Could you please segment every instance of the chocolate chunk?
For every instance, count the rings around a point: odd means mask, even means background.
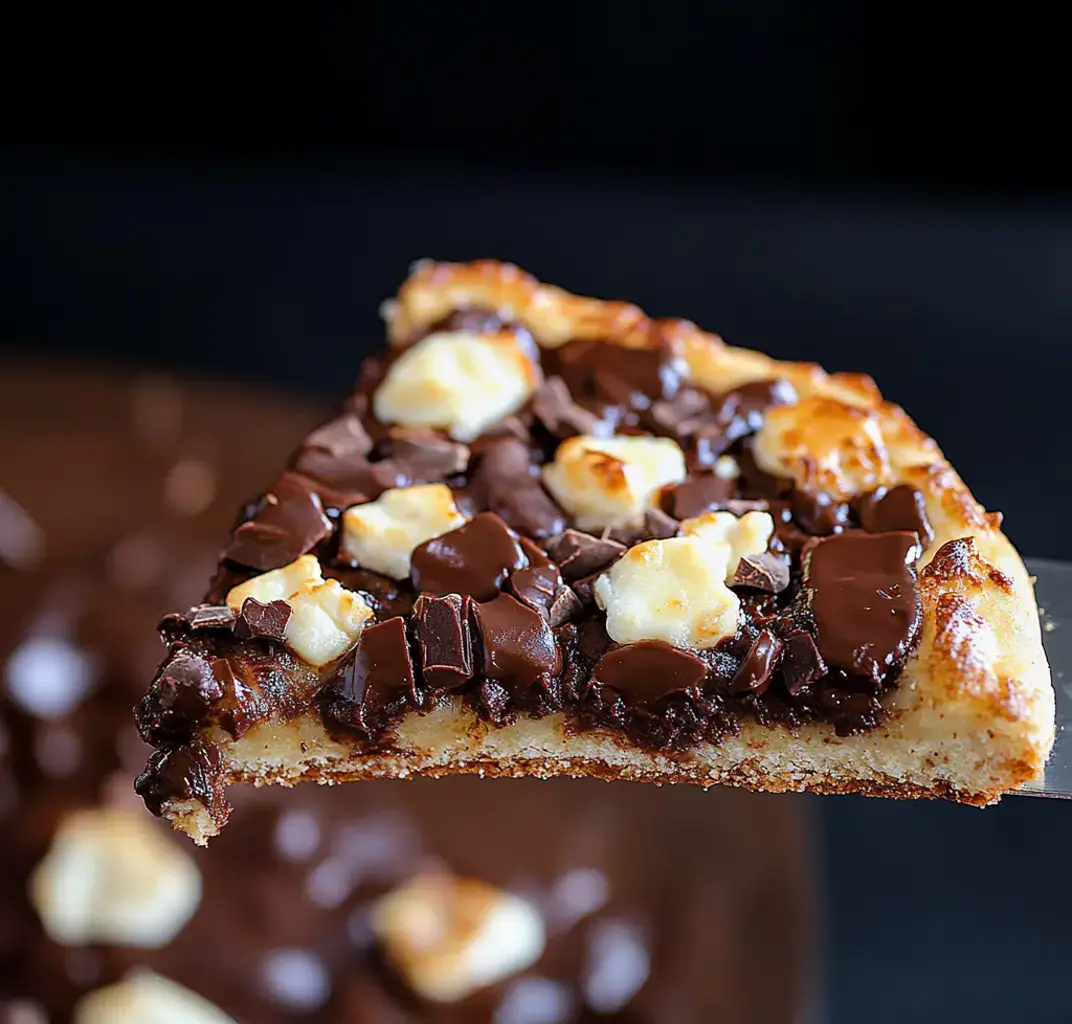
[[[667,490],[664,500],[668,503],[668,512],[679,520],[694,517],[713,509],[722,507],[737,490],[736,480],[723,478],[710,472],[691,475],[686,481]]]
[[[566,520],[560,509],[542,487],[535,473],[532,454],[526,445],[511,437],[505,437],[497,440],[483,451],[473,482],[474,497],[484,507],[500,516],[507,525],[525,535],[541,539],[562,531]]]
[[[777,667],[784,648],[783,642],[769,630],[765,629],[759,633],[729,685],[729,692],[761,694],[769,687],[774,672]]]
[[[483,657],[483,673],[487,678],[500,683],[515,697],[524,697],[537,684],[548,681],[561,670],[561,655],[550,628],[543,616],[508,594],[501,594],[488,603],[473,605],[473,616],[480,634]]]
[[[188,610],[182,617],[191,629],[197,630],[206,629],[231,629],[236,619],[234,611],[226,605],[218,605],[202,604]]]
[[[644,518],[645,533],[649,539],[666,539],[676,535],[680,522],[659,508],[653,508],[646,511]]]
[[[414,628],[419,650],[424,681],[432,692],[449,692],[465,686],[473,676],[473,668],[469,622],[471,599],[451,594],[441,598],[420,595],[414,606]]]
[[[561,585],[558,590],[548,611],[548,622],[553,627],[560,626],[578,617],[583,610],[583,605],[574,592],[568,585]]]
[[[899,485],[891,489],[880,488],[858,499],[856,503],[856,510],[864,529],[873,533],[903,530],[910,530],[916,533],[924,550],[934,541],[934,533],[927,514],[925,499],[922,493],[909,485]]]
[[[526,567],[527,561],[518,542],[517,535],[494,513],[482,513],[468,523],[446,534],[426,542],[415,549],[411,558],[412,580],[417,591],[439,596],[453,593],[471,596],[478,601],[488,601],[495,597],[509,572]]]
[[[826,675],[828,670],[810,633],[802,630],[791,633],[784,638],[784,647],[781,663],[781,669],[787,690],[791,696],[796,696],[806,687],[813,685]]]
[[[706,418],[710,415],[710,398],[703,392],[694,388],[682,388],[672,399],[653,402],[646,418],[656,429],[680,440],[693,435],[704,426]]]
[[[445,477],[465,471],[471,453],[467,446],[450,440],[432,430],[423,428],[391,428],[388,434],[390,445],[389,461],[396,471],[413,483],[428,483],[441,482]]]
[[[233,561],[264,571],[282,567],[309,551],[332,533],[332,523],[324,514],[320,499],[296,474],[286,473],[265,497],[259,509],[253,517],[235,530],[225,556]]]
[[[347,504],[354,504],[361,501],[374,500],[387,489],[408,486],[412,481],[397,463],[389,459],[373,462],[360,455],[337,455],[316,449],[307,449],[301,452],[294,465],[295,472],[315,481],[315,490],[320,494],[323,487],[336,494],[345,495]]]
[[[546,379],[531,399],[531,407],[534,415],[553,436],[563,439],[580,434],[598,436],[600,431],[604,429],[603,421],[593,413],[574,402],[565,381],[560,377],[554,376]]]
[[[766,552],[757,555],[741,557],[736,569],[732,586],[744,586],[770,593],[780,593],[788,587],[790,576],[789,565],[785,559]]]
[[[547,541],[545,550],[558,565],[564,579],[570,583],[593,574],[606,568],[626,551],[625,546],[610,539],[599,538],[574,529],[568,529]]]
[[[291,615],[291,609],[287,601],[277,600],[264,604],[252,597],[247,597],[244,601],[239,614],[234,624],[234,634],[240,639],[249,639],[253,637],[261,637],[280,642],[285,639],[285,630]]]
[[[559,570],[535,544],[526,538],[520,538],[520,544],[528,562],[528,567],[514,571],[508,580],[508,587],[511,593],[521,601],[546,616],[557,592],[563,583]]]
[[[166,739],[180,739],[186,736],[213,705],[223,697],[224,690],[216,678],[208,660],[197,656],[182,654],[163,665],[148,693],[141,699],[135,711],[135,719],[140,734],[147,743],[157,743]]]
[[[359,723],[370,724],[385,713],[399,706],[408,698],[416,702],[414,671],[407,638],[405,621],[401,616],[364,628],[357,648],[352,657],[348,658],[331,684],[334,691],[344,700],[359,706]]]
[[[205,746],[197,743],[174,749],[154,751],[145,768],[135,781],[135,791],[144,801],[148,810],[155,815],[161,816],[165,804],[174,801],[196,800],[206,808],[216,824],[221,827],[226,820],[230,809],[223,795],[223,767],[219,746]]]
[[[723,395],[717,413],[718,420],[725,426],[728,434],[735,440],[761,429],[767,409],[773,406],[796,404],[798,398],[794,387],[785,379],[768,379],[745,384]]]
[[[647,410],[653,401],[673,398],[681,384],[681,364],[664,340],[654,339],[654,343],[643,347],[628,347],[601,341],[576,340],[544,355],[545,363],[564,380],[575,401],[594,400],[611,405],[640,410]]]
[[[335,457],[365,457],[372,449],[373,443],[357,415],[346,413],[322,425],[307,436],[303,444],[304,448],[319,449]]]
[[[703,684],[706,671],[704,663],[697,657],[660,641],[644,640],[608,651],[594,668],[593,680],[596,684],[611,687],[630,705],[651,703],[676,693],[698,690]]]
[[[790,502],[792,517],[802,530],[811,535],[823,536],[839,532],[851,525],[851,509],[848,503],[836,501],[827,494],[820,493],[814,495],[794,490]]]
[[[725,509],[731,512],[739,518],[748,512],[753,511],[771,511],[770,501],[763,499],[756,500],[740,499],[730,499],[725,502]]]
[[[915,568],[921,550],[916,535],[908,530],[875,534],[853,529],[829,537],[812,539],[803,550],[804,580],[808,603],[816,623],[818,648],[824,660],[833,667],[868,679],[878,687],[888,672],[904,659],[917,639],[921,615]]]

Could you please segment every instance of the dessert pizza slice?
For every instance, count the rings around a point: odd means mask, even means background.
[[[136,785],[149,805],[202,843],[225,823],[228,783],[331,782],[416,774],[569,775],[905,797],[933,796],[982,805],[1040,775],[1054,735],[1053,697],[1031,584],[996,515],[983,511],[932,441],[865,376],[837,374],[731,347],[686,321],[652,320],[633,305],[576,297],[500,262],[420,265],[386,309],[389,354],[365,363],[355,390],[326,423],[305,438],[280,478],[244,510],[202,605],[164,618],[167,657],[136,712],[141,733],[157,749]]]

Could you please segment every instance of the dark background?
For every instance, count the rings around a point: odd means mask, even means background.
[[[973,5],[663,3],[461,7],[378,3],[205,10],[184,6],[117,16],[40,7],[9,18],[2,36],[4,101],[0,157],[0,344],[22,349],[77,351],[212,375],[257,379],[328,394],[343,389],[381,334],[374,311],[416,258],[505,257],[576,291],[634,299],[657,315],[685,315],[739,343],[844,369],[866,369],[936,437],[986,505],[1006,510],[1011,537],[1030,554],[1072,558],[1064,516],[1072,306],[1072,179],[1066,148],[1068,88],[1058,20],[1005,6],[992,22]],[[1072,806],[1012,799],[993,811],[844,799],[813,800],[826,848],[828,1004],[833,1021],[1061,1021],[1072,899],[1064,876],[1072,834]]]

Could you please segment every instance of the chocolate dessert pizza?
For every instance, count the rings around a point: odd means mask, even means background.
[[[1030,580],[995,515],[982,510],[933,442],[868,379],[734,348],[684,320],[652,320],[634,305],[576,297],[498,261],[421,264],[384,310],[390,343],[385,356],[368,360],[336,414],[306,436],[277,480],[243,509],[202,604],[171,614],[160,624],[168,655],[136,712],[141,734],[156,750],[136,785],[149,806],[202,843],[227,821],[227,783],[334,782],[411,775],[573,775],[899,797],[932,796],[983,805],[1040,774],[1053,739],[1053,697]]]
[[[817,943],[809,910],[816,879],[799,802],[734,791],[658,793],[648,787],[607,787],[590,780],[383,780],[359,787],[238,790],[230,824],[205,854],[146,812],[129,781],[149,752],[136,735],[130,711],[160,655],[153,629],[161,610],[197,600],[234,506],[285,455],[290,437],[314,423],[307,410],[273,395],[45,366],[7,367],[0,383],[0,844],[0,1023],[5,1024],[528,1024],[789,1022],[808,1009]],[[232,429],[247,438],[241,448],[218,443]]]

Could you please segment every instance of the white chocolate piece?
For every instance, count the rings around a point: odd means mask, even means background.
[[[444,429],[458,442],[471,442],[493,424],[520,409],[539,384],[541,372],[517,338],[510,331],[487,336],[464,330],[430,334],[398,356],[373,396],[373,411],[380,422]]]
[[[707,543],[723,544],[728,546],[726,582],[732,582],[741,558],[761,554],[767,550],[774,528],[773,518],[768,512],[748,511],[739,519],[728,511],[715,511],[681,521],[680,531],[683,536],[695,536]]]
[[[895,482],[877,411],[857,408],[831,398],[811,396],[794,405],[773,407],[767,411],[764,424],[753,440],[753,453],[758,467],[773,475],[791,478],[797,487],[810,493],[826,493],[835,498],[846,499]]]
[[[706,541],[697,535],[642,542],[629,550],[595,583],[594,594],[598,605],[607,613],[607,632],[614,641],[625,644],[647,639],[661,640],[678,648],[705,649],[736,633],[740,608],[739,598],[726,584],[731,551],[730,544]]]
[[[285,631],[286,644],[301,658],[313,666],[321,667],[339,658],[356,644],[366,620],[373,616],[374,612],[356,592],[346,589],[336,580],[324,580],[318,560],[312,555],[303,555],[288,565],[259,575],[235,587],[227,594],[226,603],[237,613],[246,599],[251,597],[262,603],[285,600],[292,610]]]
[[[413,550],[421,544],[461,526],[467,519],[457,508],[451,490],[442,483],[388,489],[377,500],[349,508],[343,515],[342,550],[364,567],[399,580],[410,576],[410,560]]]
[[[373,906],[372,927],[390,960],[418,995],[439,1003],[455,1002],[476,991],[531,966],[542,954],[545,943],[545,927],[539,912],[528,901],[480,881],[441,874],[423,874],[383,897]]]
[[[119,982],[90,992],[76,1004],[73,1014],[73,1024],[237,1024],[233,1019],[203,997],[188,989],[147,969],[141,969]]]
[[[168,838],[147,814],[119,809],[97,808],[75,811],[61,821],[48,852],[30,878],[30,897],[45,929],[53,940],[64,945],[107,943],[131,947],[162,948],[176,936],[196,910],[201,898],[201,876],[193,859]]]
[[[571,515],[580,530],[593,530],[611,526],[637,525],[643,521],[644,512],[653,505],[658,493],[663,487],[683,481],[686,475],[684,455],[679,445],[671,439],[648,436],[617,435],[604,439],[581,435],[565,440],[556,451],[554,460],[543,468],[544,483],[563,509]]]

